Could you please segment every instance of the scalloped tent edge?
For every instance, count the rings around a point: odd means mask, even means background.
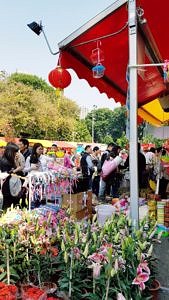
[[[126,102],[127,91],[128,83],[127,85],[126,75],[129,57],[128,22],[127,0],[116,0],[108,7],[71,34],[58,44],[60,52],[59,60],[63,68],[72,69],[76,72],[79,79],[85,79],[88,83],[90,87],[96,87],[101,93],[105,93],[109,99],[113,98],[116,102],[120,102],[124,106]],[[169,49],[166,45],[166,32],[168,16],[167,10],[168,0],[163,0],[163,6],[158,0],[154,0],[152,5],[151,1],[143,0],[139,0],[139,5],[144,11],[144,17],[147,21],[138,23],[138,39],[137,43],[138,49],[138,63],[162,63],[165,59],[169,58]],[[153,109],[151,115],[143,113],[146,104],[153,101],[161,95],[169,93],[168,87],[164,84],[162,67],[158,66],[153,66],[142,70],[138,70],[138,114],[150,123],[156,126],[163,126],[163,120],[159,120],[157,110]],[[100,47],[104,55],[103,65],[106,67],[105,74],[102,78],[98,79],[93,78],[92,70],[93,64],[90,57],[92,52],[97,46],[98,40],[100,43]],[[165,119],[169,119],[169,113],[165,113]],[[155,102],[151,102],[153,107]],[[157,19],[160,20],[157,24]]]

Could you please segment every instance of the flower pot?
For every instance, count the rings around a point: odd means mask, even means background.
[[[0,290],[0,300],[16,300],[17,298],[17,294],[18,290],[16,286],[14,285],[8,285],[2,282],[1,281]]]
[[[22,300],[45,300],[47,299],[47,295],[45,291],[33,285],[27,284],[29,285],[22,285],[21,288],[21,294]]]
[[[47,294],[51,294],[55,293],[55,292],[57,289],[57,285],[55,283],[51,282],[42,282],[41,287],[41,289],[45,291]]]
[[[119,198],[112,198],[112,205],[117,204],[115,203],[119,202]]]
[[[149,290],[152,297],[151,299],[154,300],[158,300],[158,294],[160,287],[160,282],[156,279],[154,279],[151,285],[151,287],[149,287]]]

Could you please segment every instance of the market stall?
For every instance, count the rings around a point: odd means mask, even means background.
[[[130,159],[130,169],[131,173],[130,180],[130,186],[132,217],[134,223],[138,224],[138,176],[136,167],[137,163],[137,108],[141,107],[159,97],[160,103],[164,100],[168,100],[168,80],[164,79],[164,71],[165,61],[169,56],[169,51],[166,46],[165,37],[161,32],[165,32],[167,27],[167,10],[163,9],[167,6],[167,0],[163,0],[163,5],[158,1],[154,1],[152,6],[151,1],[142,0],[138,1],[128,0],[116,0],[109,7],[88,22],[59,43],[60,56],[59,61],[62,68],[70,68],[74,69],[79,78],[86,79],[91,87],[96,86],[102,94],[104,91],[108,97],[120,102],[122,105],[127,104],[129,110],[130,120]],[[153,116],[153,121],[158,119],[159,110],[152,110]],[[160,21],[160,26],[157,26],[156,14],[157,10]],[[158,125],[163,123],[164,119],[158,121]],[[149,113],[149,120],[151,123],[151,117]],[[144,116],[148,114],[144,113]]]

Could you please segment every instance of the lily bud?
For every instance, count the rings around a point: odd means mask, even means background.
[[[65,251],[65,245],[63,240],[62,239],[61,246],[61,250],[64,251]]]

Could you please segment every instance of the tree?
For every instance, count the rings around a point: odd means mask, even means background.
[[[1,107],[0,114],[0,131],[1,135],[12,136],[20,136],[21,133],[35,138],[39,138],[65,140],[70,140],[72,136],[72,131],[74,130],[75,124],[79,117],[79,107],[75,102],[64,97],[61,97],[58,102],[54,92],[45,92],[41,89],[35,89],[30,85],[25,84],[8,79],[6,80],[0,80],[0,103]]]
[[[126,107],[124,106],[120,106],[122,107],[116,108],[114,109],[113,113],[113,117],[112,117],[109,129],[114,140],[115,141],[122,136],[123,132],[127,131],[126,130]]]
[[[90,143],[92,139],[92,138],[88,129],[86,125],[86,124],[85,120],[77,120],[75,124],[75,130],[73,132],[72,136],[72,140],[77,141],[82,141]]]
[[[107,108],[104,108],[91,111],[87,116],[85,120],[87,125],[88,131],[89,129],[90,134],[92,134],[92,118],[94,118],[94,138],[95,142],[105,143],[107,141],[115,141],[119,138],[120,138],[126,128],[126,108],[124,107],[119,107],[121,108],[117,108],[113,111]]]
[[[23,83],[25,85],[31,87],[36,90],[39,89],[42,91],[47,92],[54,92],[54,89],[46,83],[46,81],[39,77],[35,75],[33,75],[22,73],[14,72],[16,73],[11,74],[8,79],[11,82]]]
[[[102,143],[105,136],[111,135],[109,131],[109,124],[112,117],[112,111],[107,108],[101,108],[103,109],[92,110],[87,116],[85,120],[86,122],[87,127],[91,135],[92,135],[92,120],[94,117],[94,141],[97,142]]]
[[[126,146],[127,146],[129,142],[126,136],[125,132],[124,131],[121,137],[117,139],[117,144],[122,148],[126,148]]]

